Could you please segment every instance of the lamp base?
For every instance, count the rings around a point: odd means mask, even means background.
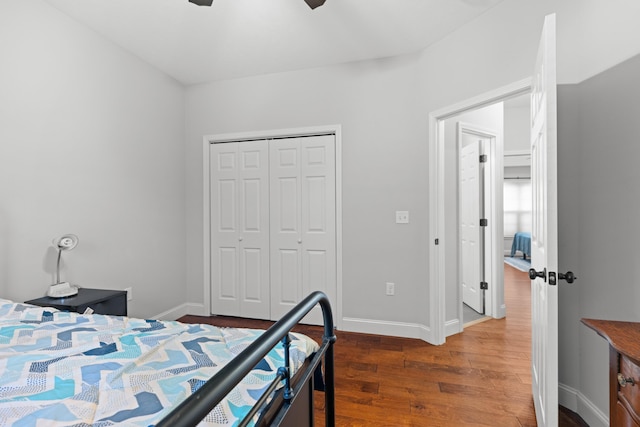
[[[56,298],[62,298],[72,296],[78,294],[78,287],[74,286],[67,282],[61,282],[63,283],[52,284],[49,289],[47,293],[49,297]]]

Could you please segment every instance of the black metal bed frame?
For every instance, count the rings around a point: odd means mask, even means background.
[[[268,397],[281,381],[284,381],[283,396],[283,403],[276,416],[270,425],[278,426],[292,406],[301,388],[320,366],[324,359],[325,426],[331,427],[335,426],[334,345],[336,339],[331,308],[328,297],[318,290],[309,295],[266,331],[197,390],[173,410],[166,417],[156,424],[157,427],[188,427],[195,426],[206,417],[249,372],[282,340],[285,351],[285,365],[279,369],[275,380],[240,424],[245,426],[257,412],[261,409]],[[289,364],[289,332],[318,304],[322,307],[324,330],[321,347],[312,357],[303,372],[295,375],[302,375],[303,380],[298,382],[298,386],[291,387]]]

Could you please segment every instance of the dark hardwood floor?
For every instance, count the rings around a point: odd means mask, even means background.
[[[530,282],[526,274],[505,265],[505,299],[508,317],[499,320],[491,319],[466,328],[463,333],[448,337],[445,345],[433,346],[420,340],[352,333],[338,331],[335,351],[336,373],[336,420],[338,426],[444,426],[535,426],[536,422],[531,392],[530,357],[531,334],[530,319]],[[186,316],[178,320],[186,322],[209,323],[221,326],[268,328],[272,322],[223,317]],[[569,411],[561,410],[559,426],[564,427],[587,426],[578,416]],[[323,394],[317,392],[315,403],[317,409],[316,426],[325,425],[322,412],[324,407]],[[302,325],[296,329],[318,340],[323,333],[320,327]]]

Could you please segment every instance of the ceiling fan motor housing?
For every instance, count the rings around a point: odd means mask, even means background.
[[[211,6],[213,1],[214,0],[189,0],[189,2],[201,6]]]
[[[326,0],[305,0],[305,1],[310,8],[313,9],[323,5],[324,4]]]

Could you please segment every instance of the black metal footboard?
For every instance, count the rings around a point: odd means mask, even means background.
[[[229,392],[282,340],[288,341],[288,334],[312,308],[320,304],[323,314],[324,330],[322,343],[302,374],[308,377],[324,360],[325,404],[325,423],[327,427],[333,427],[335,423],[334,351],[332,346],[336,340],[331,309],[328,297],[319,290],[308,296],[260,336],[241,353],[233,359],[199,389],[179,405],[156,425],[160,427],[188,427],[195,426],[226,397]],[[291,407],[299,390],[290,387],[288,367],[283,367],[279,372],[278,380],[282,379],[285,383],[284,400],[275,419],[274,425],[284,418]]]

